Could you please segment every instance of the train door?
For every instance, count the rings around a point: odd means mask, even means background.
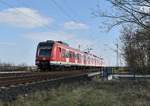
[[[65,58],[66,56],[66,64],[69,65],[69,60],[70,56],[69,49],[66,49]]]
[[[77,63],[80,64],[80,60],[79,53],[77,53]]]
[[[59,62],[60,60],[60,56],[61,48],[59,47],[56,48],[55,61]]]
[[[78,56],[77,58],[78,54],[78,53],[75,52],[75,63],[77,66],[78,62]]]
[[[85,55],[81,54],[81,64],[84,65],[84,56]]]
[[[63,63],[67,61],[66,60],[65,54],[66,50],[63,48],[62,47],[61,54],[61,60]]]
[[[86,60],[87,62],[86,56],[84,53],[84,65],[86,65]]]
[[[74,56],[75,58],[74,54],[75,55],[73,51],[68,52],[70,53],[69,63],[70,62],[71,63],[75,63],[75,59]]]

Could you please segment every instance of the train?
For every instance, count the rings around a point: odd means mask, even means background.
[[[84,52],[78,49],[75,49],[71,47],[66,43],[62,41],[46,40],[48,41],[39,42],[38,46],[37,47],[36,54],[36,58],[35,63],[38,68],[38,69],[43,70],[52,70],[56,69],[60,70],[63,69],[67,70],[67,69],[71,70],[76,69],[83,69],[98,68],[104,66],[104,59],[88,52]]]

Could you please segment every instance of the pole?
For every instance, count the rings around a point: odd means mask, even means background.
[[[116,54],[116,66],[119,66],[119,46],[117,42],[116,47],[117,48],[116,52],[117,56]]]

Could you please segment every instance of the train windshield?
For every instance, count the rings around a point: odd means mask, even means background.
[[[39,42],[38,49],[38,54],[39,56],[43,56],[50,57],[51,55],[52,48],[53,46],[53,42],[48,42],[44,43],[46,42],[41,42],[40,44]]]
[[[42,48],[44,49],[39,49],[39,56],[44,56],[48,57],[51,56],[51,49],[46,49]]]

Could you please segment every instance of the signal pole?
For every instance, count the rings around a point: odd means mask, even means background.
[[[115,48],[117,49],[115,49],[111,47],[107,44],[103,44],[106,46],[111,50],[116,53],[116,66],[119,66],[119,46],[118,41],[115,45]]]
[[[81,49],[81,45],[79,43],[78,47],[79,51]]]
[[[116,66],[119,66],[119,47],[118,42],[114,45],[116,45]]]

